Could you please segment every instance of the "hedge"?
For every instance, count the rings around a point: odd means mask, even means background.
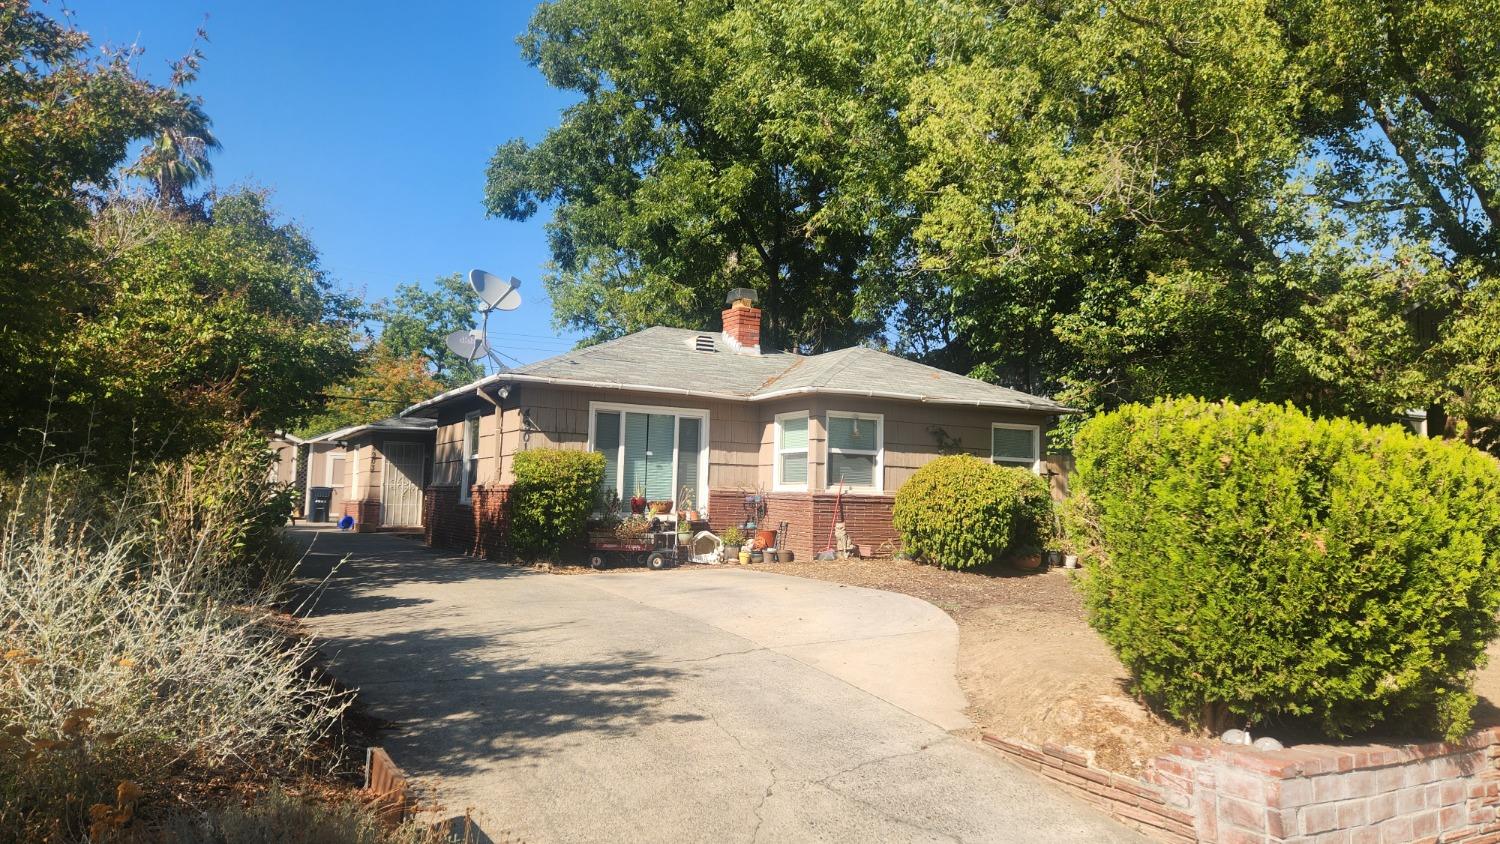
[[[897,491],[893,507],[893,523],[901,538],[904,551],[914,558],[956,570],[992,564],[1014,549],[1039,548],[1050,529],[1051,501],[1047,483],[1035,474],[1022,468],[998,466],[976,457],[963,455],[939,457],[923,466]]]
[[[1472,675],[1497,629],[1500,587],[1500,472],[1495,459],[1460,443],[1416,437],[1395,425],[1372,427],[1346,419],[1311,419],[1289,406],[1180,399],[1127,407],[1089,420],[1075,437],[1076,484],[1100,558],[1090,564],[1084,588],[1092,623],[1118,652],[1144,696],[1181,721],[1206,728],[1266,724],[1313,728],[1330,737],[1344,737],[1380,726],[1439,731],[1451,739],[1469,729]]]
[[[517,452],[513,466],[515,479],[511,490],[509,536],[513,550],[526,558],[556,553],[568,541],[583,534],[587,518],[593,509],[603,480],[604,456],[600,453],[574,450],[539,449]]]

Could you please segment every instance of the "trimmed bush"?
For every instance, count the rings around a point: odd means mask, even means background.
[[[1084,498],[1084,522],[1102,555],[1091,561],[1085,589],[1092,622],[1136,676],[1138,690],[1173,717],[1209,729],[1269,722],[1313,727],[1334,738],[1357,734],[1379,725],[1438,730],[1452,739],[1469,729],[1472,675],[1497,629],[1500,583],[1500,468],[1493,458],[1459,443],[1415,437],[1398,426],[1371,427],[1345,419],[1311,419],[1291,407],[1182,399],[1128,407],[1091,419],[1076,436],[1077,490]]]
[[[976,457],[960,455],[940,457],[920,468],[897,492],[893,508],[893,524],[902,537],[903,550],[911,557],[948,568],[963,569],[995,563],[1011,550],[1040,548],[1050,530],[1051,499],[1045,480],[1025,469],[995,465]]]
[[[587,519],[597,501],[603,478],[604,456],[596,452],[552,449],[520,451],[514,459],[515,480],[511,489],[509,534],[512,546],[521,556],[530,557],[557,553],[566,542],[583,534]]]

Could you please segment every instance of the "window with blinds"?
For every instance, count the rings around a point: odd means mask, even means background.
[[[639,493],[651,501],[666,500],[680,506],[686,502],[699,509],[705,509],[707,498],[705,465],[707,413],[612,405],[594,408],[590,448],[605,455],[605,494],[612,490],[624,502]]]
[[[1040,430],[1038,426],[1000,423],[993,423],[992,428],[992,462],[999,464],[1017,465],[1035,470],[1039,456],[1039,448]]]
[[[827,416],[827,482],[829,490],[836,489],[840,484],[853,490],[879,491],[882,487],[882,477],[883,417],[876,414],[855,414],[830,412]]]
[[[808,484],[809,413],[802,412],[777,415],[775,419],[776,429],[776,469],[775,486],[780,489],[805,490]]]

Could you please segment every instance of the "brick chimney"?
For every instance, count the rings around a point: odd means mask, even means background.
[[[723,336],[726,343],[736,353],[760,355],[760,341],[761,310],[755,306],[757,295],[754,290],[746,288],[736,288],[730,292],[726,300],[727,307],[722,311],[723,329]]]

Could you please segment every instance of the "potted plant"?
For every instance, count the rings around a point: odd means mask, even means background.
[[[645,494],[644,487],[638,486],[634,492],[630,500],[630,506],[632,514],[642,515],[646,512],[647,500]]]
[[[749,562],[754,564],[763,562],[763,551],[758,549],[754,549],[749,552]]]
[[[637,542],[649,529],[651,523],[642,515],[636,514],[625,519],[615,526],[614,535],[620,542]]]
[[[1014,550],[1009,558],[1010,564],[1016,568],[1028,571],[1039,569],[1043,562],[1043,554],[1041,550],[1034,547],[1022,547]]]
[[[732,526],[725,530],[721,539],[724,545],[724,556],[726,560],[736,560],[739,556],[744,539],[744,534],[738,526]]]

